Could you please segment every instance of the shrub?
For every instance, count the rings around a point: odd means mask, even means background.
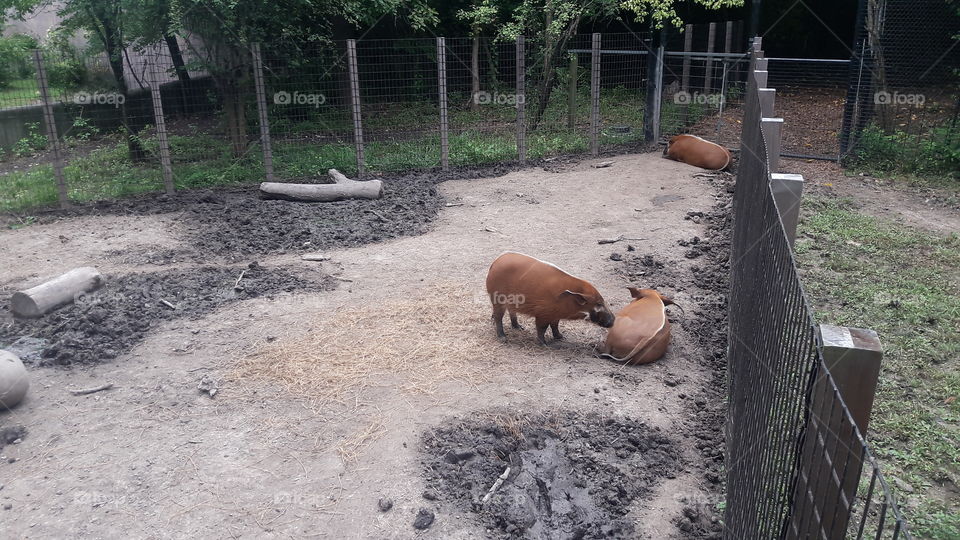
[[[43,44],[44,60],[50,86],[67,89],[76,89],[88,82],[88,70],[78,49],[70,43],[68,34],[62,31],[54,30],[48,34],[48,40]]]
[[[30,51],[38,47],[37,40],[33,37],[21,34],[4,37],[0,37],[0,87],[7,87],[12,81],[30,77],[33,73],[33,65]]]
[[[862,131],[854,153],[849,160],[852,165],[876,172],[887,173],[904,173],[922,176],[949,175],[956,179],[960,178],[960,133],[947,127],[936,128],[922,135],[909,134],[898,130],[892,133],[887,133],[877,126],[873,125]]]

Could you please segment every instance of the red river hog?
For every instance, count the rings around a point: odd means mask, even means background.
[[[693,135],[684,134],[671,137],[663,154],[671,159],[709,170],[722,170],[728,167],[731,160],[731,156],[728,150],[722,146]]]
[[[549,325],[555,340],[562,340],[558,325],[560,320],[587,319],[605,328],[613,327],[615,317],[596,288],[586,281],[572,276],[554,265],[520,253],[506,252],[498,257],[491,265],[486,279],[486,285],[493,307],[493,315],[497,336],[502,339],[506,338],[503,326],[503,314],[509,311],[512,328],[521,328],[517,320],[517,313],[535,317],[538,343],[545,345],[544,333]]]
[[[629,287],[633,301],[617,313],[613,326],[609,331],[600,352],[608,358],[633,365],[650,363],[664,356],[670,340],[670,325],[664,306],[674,304],[672,300],[652,289],[640,289]]]

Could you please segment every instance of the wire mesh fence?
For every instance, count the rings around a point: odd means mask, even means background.
[[[110,198],[147,191],[252,182],[267,179],[316,183],[330,167],[355,175],[521,161],[558,155],[634,148],[688,132],[735,149],[740,140],[747,65],[742,22],[687,25],[682,32],[575,35],[555,39],[467,37],[305,42],[258,43],[259,61],[254,58],[254,45],[182,39],[176,52],[164,46],[124,51],[114,59],[101,54],[87,57],[62,44],[44,49],[49,104],[41,98],[34,58],[27,52],[9,67],[20,79],[0,95],[0,181],[4,187],[0,208],[11,211],[61,201]],[[882,165],[923,156],[945,171],[957,159],[959,103],[956,91],[957,49],[947,30],[957,15],[944,7],[944,18],[927,32],[939,40],[927,55],[915,50],[924,40],[911,28],[926,19],[905,8],[902,1],[867,3],[880,11],[862,10],[861,33],[853,59],[770,58],[767,85],[778,89],[778,111],[784,118],[783,155],[834,159],[847,158]],[[44,114],[56,125],[57,139],[52,142]],[[66,197],[58,195],[58,178],[63,178]]]
[[[840,150],[842,158],[881,170],[891,169],[906,172],[957,174],[960,167],[960,133],[960,34],[960,7],[956,3],[931,0],[880,0],[861,3],[858,15],[858,29],[852,52]]]
[[[761,119],[775,116],[771,105],[761,106],[756,76],[751,76],[744,104],[744,123],[734,205],[729,320],[728,391],[725,532],[726,538],[910,538],[904,522],[831,372],[837,366],[825,363],[821,340],[797,273],[790,240],[781,217],[788,209],[780,206],[771,187],[771,168],[778,158],[770,150],[779,146],[773,131],[761,127]]]

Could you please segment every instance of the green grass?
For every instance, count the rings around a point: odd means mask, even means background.
[[[956,187],[960,179],[960,132],[944,127],[935,128],[921,136],[898,131],[886,133],[876,126],[870,126],[862,132],[854,154],[847,160],[847,164],[856,171],[884,177],[907,179],[910,183],[925,186],[949,186]]]
[[[23,106],[36,103],[39,99],[39,90],[35,79],[31,78],[21,79],[11,81],[7,86],[0,88],[0,109],[12,107]]]
[[[879,335],[884,348],[883,369],[871,421],[868,438],[897,494],[915,534],[920,538],[960,539],[960,500],[954,491],[960,483],[960,269],[960,238],[956,234],[944,237],[858,213],[847,200],[807,199],[796,248],[802,276],[821,322],[874,329]]]

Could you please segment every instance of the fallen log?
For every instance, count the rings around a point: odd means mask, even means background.
[[[330,169],[328,173],[334,184],[302,184],[267,182],[261,183],[260,188],[261,197],[267,199],[275,199],[308,202],[327,202],[345,199],[357,198],[366,199],[379,199],[382,195],[383,189],[381,180],[359,181],[349,179],[335,169]]]
[[[59,307],[73,302],[81,295],[95,290],[101,286],[104,282],[102,275],[93,267],[82,267],[75,269],[35,287],[22,291],[15,292],[11,299],[11,311],[15,316],[30,318],[37,318]]]

